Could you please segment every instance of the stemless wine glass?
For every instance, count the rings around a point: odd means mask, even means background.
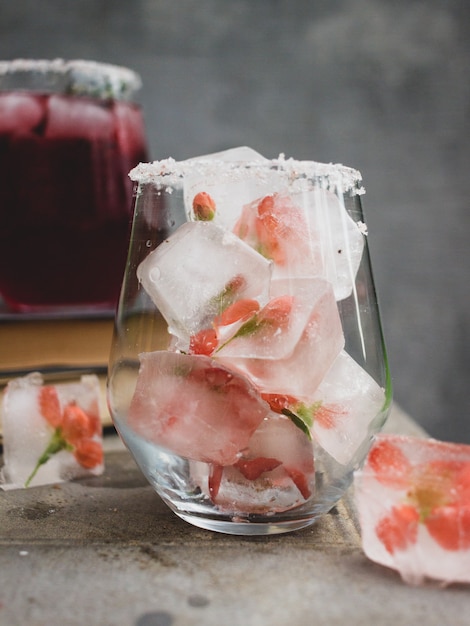
[[[108,381],[108,402],[117,430],[151,485],[177,515],[198,527],[232,534],[255,535],[287,532],[307,526],[331,509],[350,484],[353,473],[367,454],[372,434],[381,428],[389,412],[392,392],[360,201],[363,192],[360,173],[347,167],[282,158],[269,160],[246,148],[177,163],[171,159],[137,166],[130,174],[135,183],[134,219],[125,277],[118,306]]]
[[[148,158],[141,110],[136,100],[141,84],[140,76],[127,68],[89,61],[80,61],[17,59],[0,63],[0,294],[12,312],[43,313],[115,309],[124,272],[131,218],[132,183],[128,178],[129,170]]]

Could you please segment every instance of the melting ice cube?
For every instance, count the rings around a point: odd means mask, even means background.
[[[258,299],[264,303],[267,299],[272,265],[233,234],[214,224],[203,222],[191,222],[183,225],[146,258],[138,267],[137,276],[166,320],[172,333],[186,339],[203,328],[232,301],[241,297]]]
[[[247,375],[262,392],[269,393],[288,394],[298,397],[309,397],[320,383],[344,345],[344,337],[336,303],[331,285],[320,278],[309,281],[289,281],[290,285],[299,284],[299,310],[292,309],[300,318],[304,325],[299,338],[297,334],[298,326],[294,321],[292,326],[296,332],[291,334],[296,341],[290,343],[288,334],[284,344],[283,327],[286,322],[285,318],[274,318],[272,324],[267,326],[269,332],[264,341],[257,342],[256,331],[241,338],[240,342],[236,338],[214,354],[217,359]],[[269,353],[272,335],[279,331],[279,345],[283,348],[285,356],[279,359],[275,353]],[[237,343],[240,343],[240,352],[237,352]],[[291,323],[289,310],[287,322]],[[265,333],[263,324],[260,332]]]
[[[101,422],[99,413],[100,387],[96,376],[82,376],[80,382],[43,385],[43,379],[38,372],[25,377],[12,380],[7,386],[3,400],[3,412],[4,466],[2,470],[3,489],[12,489],[64,481],[90,474],[99,476],[103,471],[103,464]]]
[[[365,553],[371,560],[399,571],[404,581],[413,585],[421,584],[428,578],[440,580],[447,584],[454,582],[470,582],[470,446],[420,438],[381,434],[376,436],[362,471],[355,473],[355,493],[362,533],[362,542]]]
[[[286,510],[302,504],[314,493],[315,481],[313,447],[307,436],[286,417],[271,413],[263,421],[250,439],[248,446],[234,465],[226,467],[198,463],[192,464],[191,471],[193,479],[207,496],[221,509],[241,514],[254,513],[270,514]]]
[[[253,433],[269,411],[269,407],[259,396],[249,381],[206,356],[195,356],[163,351],[141,354],[141,364],[135,392],[129,409],[128,424],[140,436],[177,454],[191,459],[226,465],[236,462],[241,452],[247,445]]]

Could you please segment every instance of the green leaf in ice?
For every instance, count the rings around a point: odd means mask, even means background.
[[[298,415],[287,408],[283,408],[281,412],[286,416],[307,436],[309,440],[312,440],[309,423],[311,424],[313,423],[311,419],[301,413]]]

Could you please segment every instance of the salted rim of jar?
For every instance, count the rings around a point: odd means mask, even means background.
[[[139,75],[134,70],[121,66],[87,60],[66,60],[58,58],[53,60],[41,59],[16,59],[5,61],[0,61],[0,91],[26,91],[48,93],[59,93],[69,95],[87,96],[100,99],[135,100],[137,94],[142,86],[142,81]]]

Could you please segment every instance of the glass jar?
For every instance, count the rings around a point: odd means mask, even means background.
[[[148,160],[142,113],[136,97],[141,87],[140,77],[130,69],[90,61],[36,60],[0,61],[0,295],[11,312],[49,312],[112,310],[116,305],[125,264],[130,229],[132,185],[127,173],[140,162]]]

